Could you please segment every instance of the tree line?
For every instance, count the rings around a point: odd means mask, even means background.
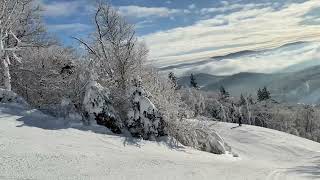
[[[0,87],[0,102],[11,101],[15,98],[5,98],[1,96],[14,92],[25,99],[30,106],[55,116],[68,118],[73,117],[79,118],[84,125],[89,126],[93,124],[97,124],[108,127],[114,134],[127,134],[131,136],[148,140],[153,140],[161,136],[169,136],[174,138],[185,145],[214,153],[223,153],[229,148],[216,132],[199,121],[190,121],[186,118],[191,116],[192,112],[184,101],[185,97],[178,91],[179,85],[171,83],[175,76],[167,77],[161,76],[157,70],[146,64],[148,51],[144,43],[138,40],[133,25],[129,23],[106,1],[100,1],[94,4],[94,13],[92,19],[94,29],[90,34],[89,38],[83,39],[76,37],[72,37],[85,51],[72,47],[66,47],[49,33],[46,26],[43,22],[41,7],[33,0],[0,0],[0,56],[1,66]],[[198,106],[199,111],[204,107]]]
[[[259,126],[274,129],[320,142],[320,119],[319,121],[320,110],[319,105],[297,104],[290,104],[278,102],[272,98],[272,93],[265,87],[258,89],[256,96],[243,93],[238,97],[232,97],[228,91],[222,86],[220,88],[218,92],[206,92],[199,89],[197,81],[194,74],[190,74],[190,87],[183,87],[178,85],[178,91],[182,94],[183,100],[188,106],[189,109],[194,112],[192,116],[205,119],[225,122],[238,123],[239,116],[244,124]],[[170,76],[174,76],[174,74],[170,72]],[[170,78],[172,81],[178,78]],[[177,82],[173,82],[175,85]]]

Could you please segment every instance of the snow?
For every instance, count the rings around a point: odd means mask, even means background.
[[[220,123],[212,122],[216,130],[240,157],[234,157],[230,154],[218,155],[199,151],[179,145],[168,143],[171,141],[153,142],[104,134],[96,129],[84,128],[74,125],[70,129],[68,123],[45,115],[36,110],[28,110],[20,106],[0,104],[0,179],[52,179],[56,180],[63,179],[110,179],[114,180],[123,179],[137,180],[150,179],[209,179],[231,179],[244,179],[248,180],[259,179],[320,179],[320,144],[315,142],[284,133],[268,129],[245,125],[238,128],[236,124]]]

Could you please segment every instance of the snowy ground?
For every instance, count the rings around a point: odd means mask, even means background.
[[[232,180],[271,179],[320,179],[320,144],[301,138],[280,132],[262,128],[250,126],[236,127],[236,124],[216,123],[215,128],[241,157],[237,158],[227,155],[216,155],[198,151],[189,148],[169,146],[165,143],[147,142],[117,136],[107,135],[78,128],[65,128],[65,124],[35,111],[27,111],[23,109],[6,105],[0,105],[0,179],[41,179],[108,179],[112,180],[123,179],[137,180],[146,179],[181,179],[185,180],[204,179],[228,179]]]

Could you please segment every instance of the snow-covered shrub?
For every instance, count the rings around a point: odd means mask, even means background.
[[[221,93],[207,92],[201,92],[205,98],[204,103],[205,101],[205,108],[202,115],[208,117],[216,119],[220,121],[227,122],[235,122],[238,120],[237,117],[239,114],[239,107],[237,107],[232,97],[221,97]]]
[[[201,122],[197,120],[193,120],[183,119],[184,120],[173,122],[172,121],[169,127],[168,131],[170,131],[170,134],[182,144],[186,146],[189,146],[199,150],[217,154],[225,154],[227,150],[228,151],[230,152],[231,151],[231,147],[227,145],[220,135],[212,129],[207,126],[206,124]]]
[[[165,128],[165,132],[168,136],[172,137],[178,141],[183,145],[188,146],[201,150],[213,153],[222,154],[226,152],[226,151],[230,151],[230,147],[226,145],[221,137],[215,132],[211,129],[202,124],[198,121],[193,121],[185,120],[184,117],[192,116],[194,115],[193,110],[190,110],[187,104],[182,102],[180,93],[176,89],[172,87],[169,80],[164,79],[151,69],[144,71],[143,78],[144,86],[152,95],[152,101],[155,105],[162,116]]]
[[[27,104],[24,99],[19,96],[15,93],[14,92],[3,89],[0,88],[0,103],[16,103],[20,104],[27,105]]]
[[[131,107],[128,113],[128,121],[125,123],[130,133],[135,137],[141,137],[144,139],[149,139],[153,140],[154,138],[159,136],[164,135],[164,124],[163,119],[160,113],[153,103],[152,103],[150,99],[151,95],[149,92],[145,91],[141,84],[141,80],[135,80],[134,85],[132,89],[132,94],[130,99],[131,103]]]
[[[113,132],[115,133],[119,133],[121,132],[122,124],[117,115],[111,103],[109,96],[110,96],[109,91],[108,89],[103,87],[98,83],[96,81],[92,81],[87,85],[83,103],[83,114],[85,121],[86,124],[90,124],[95,120],[97,124],[106,126],[108,128]]]
[[[52,45],[36,48],[28,48],[21,52],[19,52],[23,58],[23,63],[12,63],[11,67],[12,85],[13,91],[24,98],[30,105],[36,108],[45,110],[46,111],[52,111],[51,107],[55,108],[59,107],[63,98],[67,98],[73,101],[74,97],[78,96],[78,88],[84,88],[83,82],[78,80],[78,74],[81,73],[80,64],[75,53],[72,49],[67,48],[57,45]]]
[[[193,88],[183,88],[179,90],[180,95],[181,93],[181,98],[182,100],[189,108],[193,113],[193,117],[197,117],[198,116],[203,115],[205,108],[205,99],[201,92],[197,89]]]

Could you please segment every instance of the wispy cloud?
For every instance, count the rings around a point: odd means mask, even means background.
[[[230,4],[226,1],[223,1],[222,4],[224,6],[219,7],[203,8],[200,11],[201,14],[203,15],[211,13],[223,13],[228,11],[243,10],[249,10],[253,8],[261,8],[265,7],[270,6],[273,4],[271,3],[260,3],[252,4],[254,3],[244,4]]]
[[[201,20],[190,26],[175,28],[170,30],[153,33],[142,37],[149,47],[151,52],[150,56],[156,66],[163,66],[201,60],[211,57],[246,50],[254,50],[271,49],[282,45],[288,43],[300,41],[311,41],[320,40],[320,24],[304,25],[300,25],[304,20],[307,13],[316,7],[320,7],[319,0],[310,0],[303,3],[295,4],[289,4],[280,8],[276,8],[271,4],[267,5],[255,4],[239,4],[229,5],[224,8],[233,7],[236,9],[229,13],[221,14],[206,20]],[[222,9],[218,11],[226,11]]]
[[[143,20],[145,21],[141,21],[135,24],[135,28],[138,29],[152,26],[153,21],[151,20]]]
[[[170,16],[183,13],[183,10],[177,9],[172,9],[165,7],[151,7],[133,6],[122,6],[118,7],[119,12],[123,15],[123,16],[141,18],[150,17],[170,17]]]
[[[67,32],[71,32],[69,31],[76,32],[83,32],[88,30],[92,27],[90,25],[78,23],[72,23],[68,24],[53,24],[47,25],[49,31],[54,32],[61,32],[59,31]]]
[[[83,4],[83,1],[70,1],[62,2],[54,1],[49,3],[43,4],[42,2],[42,6],[44,10],[44,15],[49,17],[53,17],[68,16],[75,14]]]

